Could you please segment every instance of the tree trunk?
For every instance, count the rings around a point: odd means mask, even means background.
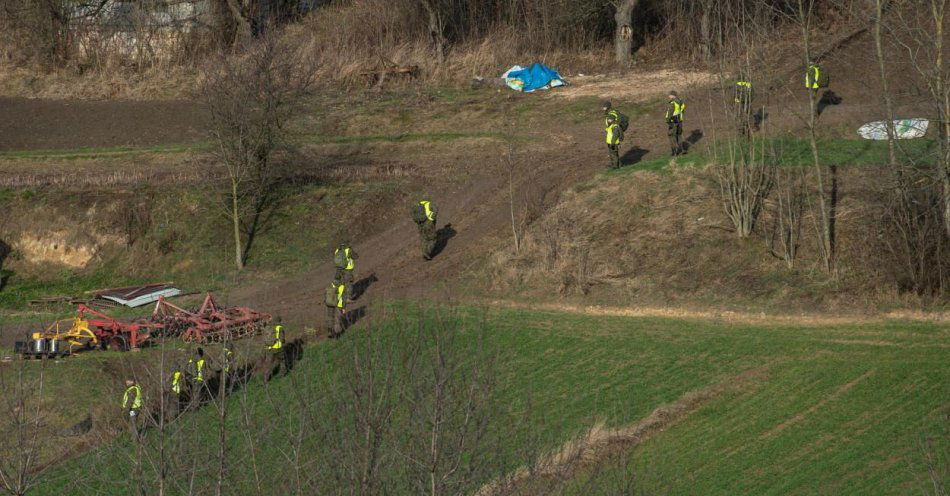
[[[621,0],[616,8],[615,19],[615,38],[614,42],[615,50],[615,60],[617,64],[623,67],[630,66],[632,61],[632,27],[631,25],[632,13],[640,0]]]
[[[235,254],[235,262],[238,270],[243,270],[244,266],[243,256],[243,252],[240,234],[240,223],[238,197],[238,183],[232,180],[231,201],[231,214],[233,226],[233,230]]]
[[[875,14],[873,34],[882,87],[881,97],[885,106],[885,127],[887,135],[889,164],[894,169],[898,179],[898,186],[902,187],[903,181],[901,167],[897,162],[895,146],[896,132],[894,128],[894,118],[893,105],[890,93],[886,70],[886,63],[882,41],[882,19],[885,7],[883,0],[875,0]]]
[[[826,271],[833,272],[835,265],[835,217],[834,193],[836,186],[836,178],[832,177],[832,187],[831,202],[826,196],[824,170],[821,164],[817,141],[816,129],[817,121],[817,104],[814,93],[807,90],[809,101],[809,118],[808,122],[809,134],[809,141],[813,164],[816,174],[819,203],[819,214],[821,218],[821,227],[819,231],[819,249]],[[803,56],[806,68],[811,61],[810,34],[811,7],[806,8],[804,0],[798,0],[797,8],[803,43]]]
[[[443,63],[445,59],[445,46],[444,25],[442,21],[441,14],[438,10],[438,6],[433,4],[433,0],[423,0],[422,3],[428,15],[428,27],[431,42],[435,50],[438,63]]]
[[[700,7],[702,10],[702,14],[700,20],[700,34],[701,38],[700,45],[701,54],[704,60],[709,60],[712,55],[712,39],[711,16],[712,5],[702,1]]]

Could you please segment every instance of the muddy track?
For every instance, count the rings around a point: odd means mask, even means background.
[[[182,101],[107,101],[55,100],[0,97],[0,151],[60,149],[68,149],[88,147],[149,146],[173,143],[192,143],[205,139],[206,115],[197,103]]]
[[[357,280],[372,276],[376,279],[352,308],[359,308],[377,300],[404,298],[439,301],[471,299],[464,288],[455,284],[460,275],[472,273],[492,250],[511,243],[511,224],[508,200],[508,181],[506,172],[499,168],[504,146],[499,141],[497,154],[485,153],[473,154],[461,148],[445,173],[445,177],[466,177],[462,184],[444,185],[435,180],[424,184],[439,207],[439,227],[451,225],[453,234],[437,257],[428,263],[421,259],[417,230],[409,219],[406,205],[378,205],[377,210],[385,221],[375,223],[375,232],[363,237],[354,236],[351,240],[361,257],[357,265]],[[520,164],[515,191],[530,191],[541,214],[555,204],[562,192],[604,170],[607,158],[599,121],[582,125],[553,123],[535,137],[545,148],[530,151],[531,160]],[[323,315],[322,293],[334,272],[329,262],[293,278],[238,289],[231,296],[236,303],[259,306],[281,315],[290,322],[302,326],[321,326]],[[662,108],[657,108],[656,114],[633,120],[625,144],[625,166],[636,167],[636,163],[667,155],[669,147],[665,127],[662,123]],[[693,135],[695,141],[710,141],[733,132],[731,117],[710,112],[708,91],[697,90],[685,95],[692,111],[684,128],[684,136]],[[798,113],[805,113],[798,99],[777,100],[767,122],[769,132],[802,132],[804,124]],[[834,127],[874,118],[876,110],[871,106],[857,103],[829,108],[821,118],[821,126]],[[915,108],[914,102],[906,102],[902,108]],[[403,164],[409,170],[413,164]]]

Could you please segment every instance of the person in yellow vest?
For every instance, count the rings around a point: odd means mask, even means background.
[[[819,65],[815,61],[810,61],[806,70],[805,81],[805,87],[810,91],[817,102],[817,94],[820,87],[820,81],[821,73]]]
[[[336,268],[335,278],[343,280],[347,285],[351,285],[354,280],[355,260],[359,258],[357,252],[351,247],[347,241],[343,241],[336,249],[334,253],[334,264]]]
[[[609,169],[619,169],[621,165],[620,155],[619,151],[620,145],[624,138],[624,133],[621,114],[617,110],[612,108],[612,103],[608,101],[604,103],[602,108],[605,114],[605,122],[606,142],[610,159]]]
[[[345,307],[348,299],[348,289],[344,282],[336,278],[326,290],[325,298],[326,312],[326,326],[329,337],[334,338],[338,337],[342,334],[343,330],[346,311]]]
[[[438,234],[436,226],[437,218],[437,210],[434,204],[428,200],[422,200],[414,204],[411,212],[413,220],[417,225],[421,241],[423,258],[428,261],[432,259],[436,247]],[[345,280],[340,282],[345,284]]]
[[[134,421],[140,414],[143,404],[141,387],[132,379],[126,379],[125,383],[126,387],[123,397],[122,406],[128,413],[129,418]]]
[[[171,391],[179,398],[181,398],[184,390],[185,384],[185,380],[184,375],[181,371],[177,366],[172,375],[171,387]]]
[[[274,326],[274,330],[273,341],[267,348],[275,352],[282,352],[284,345],[285,336],[284,333],[284,329],[282,325],[282,319],[278,317]]]
[[[188,405],[190,401],[190,389],[187,377],[180,366],[176,365],[171,378],[171,391],[174,395],[174,399],[177,404],[179,412],[185,409]]]
[[[672,156],[676,156],[685,152],[681,140],[683,132],[683,122],[685,106],[683,101],[678,95],[676,91],[670,91],[668,95],[668,103],[665,118],[668,128],[668,135],[670,143]]]
[[[189,360],[188,364],[192,380],[197,384],[201,385],[205,379],[204,375],[206,363],[204,356],[204,350],[200,346],[196,351],[196,356]]]
[[[231,366],[234,360],[233,352],[229,344],[225,344],[223,347],[222,352],[223,365],[222,369],[225,374],[229,373],[231,370]]]
[[[753,110],[753,102],[754,92],[752,83],[745,76],[740,75],[739,80],[736,82],[734,100],[735,104],[735,112],[737,127],[739,134],[744,136],[748,135],[752,127],[754,121]]]

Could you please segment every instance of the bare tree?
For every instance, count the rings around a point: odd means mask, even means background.
[[[818,242],[818,247],[825,269],[829,272],[835,271],[836,239],[837,177],[837,167],[833,163],[829,166],[827,172],[820,158],[817,135],[817,104],[815,92],[807,91],[809,108],[806,124],[808,130],[809,142],[815,176],[818,201],[818,227],[816,231]],[[790,18],[798,28],[801,35],[801,43],[803,62],[803,67],[807,67],[813,60],[811,32],[815,17],[815,3],[807,0],[795,0]]]
[[[946,23],[948,19],[948,0],[928,0],[928,8],[898,9],[894,12],[896,27],[899,31],[895,38],[907,55],[907,59],[923,78],[928,90],[934,113],[934,122],[937,127],[936,137],[937,147],[936,165],[934,181],[942,187],[942,215],[946,234],[950,237],[950,68],[945,61],[945,37],[947,30]]]
[[[272,38],[266,38],[248,47],[246,56],[240,57],[221,56],[208,75],[200,93],[211,115],[210,134],[216,145],[217,155],[226,170],[227,180],[227,215],[231,223],[234,247],[234,263],[239,270],[245,266],[247,251],[276,184],[277,172],[273,152],[286,143],[289,133],[287,124],[309,86],[310,76],[301,66],[297,53],[288,46]],[[247,234],[246,241],[242,236],[242,226]]]
[[[410,370],[410,378],[404,396],[408,402],[409,444],[402,452],[409,462],[409,476],[416,493],[436,496],[462,493],[467,486],[485,475],[480,464],[471,459],[484,440],[489,419],[494,375],[494,356],[484,352],[486,346],[480,344],[473,347],[474,353],[454,343],[462,338],[455,330],[440,322],[428,327],[421,327],[416,343],[428,343],[418,349],[419,360],[415,369]]]
[[[37,468],[40,455],[46,441],[45,432],[47,428],[41,400],[44,389],[45,367],[46,359],[37,364],[21,361],[16,362],[12,367],[0,367],[0,489],[13,496],[25,495],[36,484],[40,474]],[[35,366],[38,370],[36,374],[29,373],[26,368]]]
[[[765,141],[753,138],[729,144],[726,159],[716,168],[723,204],[727,215],[732,222],[738,237],[744,238],[752,234],[763,208],[765,200],[769,195],[775,183],[775,167],[765,153]]]
[[[806,191],[806,183],[803,171],[795,170],[779,171],[777,179],[777,191],[773,216],[773,232],[768,238],[769,246],[773,253],[782,258],[788,268],[793,268],[797,256],[801,238],[802,219],[804,214]],[[775,238],[779,239],[777,244]]]

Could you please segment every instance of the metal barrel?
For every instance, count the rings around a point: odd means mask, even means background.
[[[46,339],[41,338],[33,340],[32,349],[33,353],[45,353],[47,350],[47,343]]]
[[[52,354],[56,354],[61,352],[62,341],[51,339],[48,343],[48,351]]]

